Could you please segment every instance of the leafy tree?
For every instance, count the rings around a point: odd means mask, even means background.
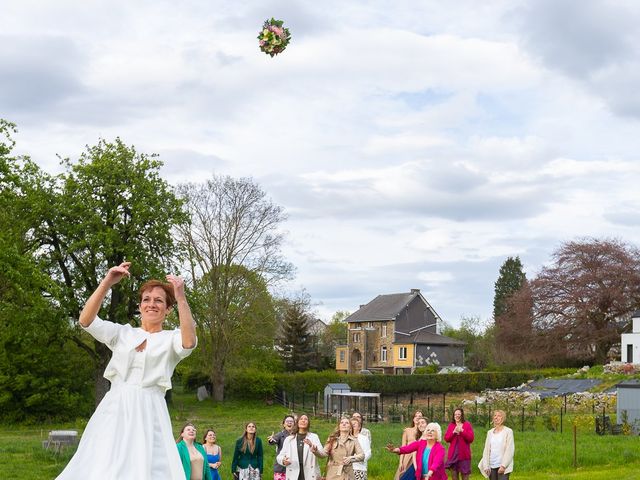
[[[490,325],[483,329],[482,327],[483,323],[479,317],[463,317],[459,329],[448,325],[442,330],[442,335],[466,342],[464,352],[465,360],[465,364],[469,369],[477,371],[482,370],[493,364],[494,326]]]
[[[630,327],[630,314],[640,306],[640,252],[637,248],[617,240],[584,239],[564,243],[553,255],[551,264],[542,268],[539,274],[509,299],[508,311],[512,321],[504,332],[514,340],[512,360],[541,366],[555,366],[605,362],[612,347],[620,342],[620,334]]]
[[[199,358],[201,363],[197,368],[206,372],[215,391],[214,380],[230,369],[239,369],[252,368],[258,370],[271,368],[276,371],[281,370],[281,363],[274,349],[274,339],[277,335],[278,326],[275,302],[269,292],[263,278],[258,274],[238,265],[231,265],[222,275],[218,266],[205,275],[196,279],[193,292],[194,301],[192,305],[197,324],[199,343]],[[219,311],[221,299],[220,288],[221,277],[228,281],[228,292],[225,315],[223,322],[215,313]]]
[[[351,314],[346,311],[336,311],[321,335],[320,342],[320,346],[322,357],[321,369],[335,369],[335,351],[337,346],[347,344],[348,325],[344,320]]]
[[[176,244],[171,232],[175,225],[185,220],[181,205],[168,184],[160,178],[159,171],[162,164],[154,156],[140,153],[117,138],[113,143],[101,139],[96,146],[88,146],[75,164],[68,159],[62,161],[66,171],[50,180],[48,189],[34,200],[33,207],[38,216],[33,235],[39,246],[39,259],[58,286],[51,293],[68,319],[76,320],[88,296],[95,290],[108,268],[127,260],[133,261],[130,281],[120,283],[112,289],[110,297],[100,313],[101,317],[117,323],[129,323],[137,311],[137,285],[148,278],[164,278],[177,252]],[[95,377],[96,402],[100,401],[106,392],[109,383],[101,376],[110,356],[109,348],[97,342],[90,342],[77,328],[71,339],[88,354],[94,365]]]
[[[202,349],[208,353],[207,368],[213,387],[213,400],[223,400],[225,376],[231,354],[247,342],[237,333],[244,332],[269,335],[272,331],[261,326],[256,319],[268,320],[270,312],[259,313],[261,306],[267,303],[258,298],[259,294],[292,274],[293,266],[284,260],[280,252],[284,236],[278,229],[286,218],[281,207],[273,203],[253,180],[215,176],[203,184],[184,184],[178,187],[190,217],[189,223],[180,228],[180,237],[187,251],[194,292],[199,300],[196,315],[200,336],[206,343]],[[261,285],[258,289],[247,288],[252,284]],[[253,316],[246,316],[248,308],[254,312]]]
[[[526,276],[523,270],[523,266],[518,256],[514,257],[508,257],[501,267],[499,272],[499,276],[495,283],[494,288],[493,315],[494,319],[496,319],[505,313],[509,297],[519,290],[526,281]]]
[[[302,296],[296,299],[285,301],[284,314],[281,329],[280,342],[281,354],[287,371],[304,371],[314,367],[315,349],[313,336],[311,335],[309,321],[310,318],[308,310],[309,305],[307,297]]]
[[[27,158],[10,156],[14,145],[11,135],[15,130],[15,125],[0,119],[0,418],[11,421],[57,419],[71,418],[88,411],[91,405],[90,372],[79,359],[78,350],[67,339],[70,325],[55,303],[42,293],[51,290],[51,280],[41,271],[33,253],[39,248],[30,235],[33,219],[32,197],[34,192],[41,186],[44,176],[38,167]]]
[[[533,324],[539,349],[561,356],[598,363],[604,363],[611,348],[620,341],[620,336],[629,326],[631,313],[640,306],[640,251],[635,247],[618,240],[583,239],[564,243],[553,255],[551,264],[544,267],[531,283],[530,296],[533,309]]]

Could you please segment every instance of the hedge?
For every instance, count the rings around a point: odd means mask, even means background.
[[[345,375],[331,374],[323,372],[306,372],[298,374],[276,374],[275,382],[279,390],[311,393],[323,390],[327,383],[347,383],[353,391],[376,392],[386,394],[419,393],[445,393],[454,392],[477,391],[518,386],[532,378],[532,372],[484,372],[441,374],[411,375]]]
[[[487,389],[498,389],[518,386],[530,380],[548,376],[558,376],[575,370],[551,369],[510,372],[480,372],[441,374],[387,375],[353,375],[339,374],[334,371],[311,371],[292,373],[274,373],[247,369],[228,372],[225,383],[225,396],[240,398],[265,398],[279,391],[302,393],[313,393],[323,391],[328,383],[347,383],[353,391],[361,391],[387,394],[424,393],[478,392]],[[201,372],[190,371],[183,376],[183,385],[186,390],[193,391],[200,385],[210,385],[207,375]]]

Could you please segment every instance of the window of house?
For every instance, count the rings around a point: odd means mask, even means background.
[[[387,337],[387,325],[382,325],[381,330],[381,337]]]
[[[340,362],[345,362],[345,351],[343,350],[341,350],[339,356]]]
[[[353,342],[355,343],[359,343],[360,341],[360,333],[354,333],[353,336]]]
[[[373,322],[368,322],[368,328],[373,328]]]
[[[388,347],[384,346],[382,347],[381,348],[381,362],[386,362],[387,360],[387,348]]]
[[[400,347],[399,350],[399,359],[402,360],[406,360],[407,358],[407,347]]]

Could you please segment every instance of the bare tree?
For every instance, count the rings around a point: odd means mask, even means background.
[[[187,251],[196,301],[197,320],[202,351],[213,388],[213,398],[221,401],[224,397],[225,373],[228,359],[239,347],[259,335],[269,336],[272,342],[277,324],[267,287],[292,276],[293,268],[280,254],[284,235],[279,229],[286,217],[281,207],[273,203],[252,179],[215,176],[202,184],[183,184],[178,189],[179,195],[184,199],[191,221],[180,230]]]
[[[519,316],[530,316],[533,322],[532,337],[522,343],[551,359],[562,357],[577,360],[604,363],[611,348],[620,341],[620,334],[628,328],[631,313],[640,306],[640,252],[637,248],[616,240],[585,239],[565,243],[553,255],[551,265],[543,268],[539,274],[530,284],[530,312],[522,307]],[[522,305],[526,304],[527,293],[523,292],[518,298]],[[526,324],[526,319],[522,319],[516,325]]]

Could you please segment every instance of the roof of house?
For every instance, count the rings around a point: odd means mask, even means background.
[[[346,322],[371,321],[381,321],[394,320],[397,316],[415,297],[420,295],[419,291],[415,290],[408,293],[399,293],[395,294],[379,295],[345,319]]]
[[[321,319],[315,318],[311,317],[313,318],[310,318],[308,323],[309,331],[312,333],[321,333],[328,326]]]
[[[434,333],[424,330],[420,330],[410,335],[396,335],[396,343],[424,344],[435,345],[459,345],[461,346],[466,345],[466,342],[460,340]]]

